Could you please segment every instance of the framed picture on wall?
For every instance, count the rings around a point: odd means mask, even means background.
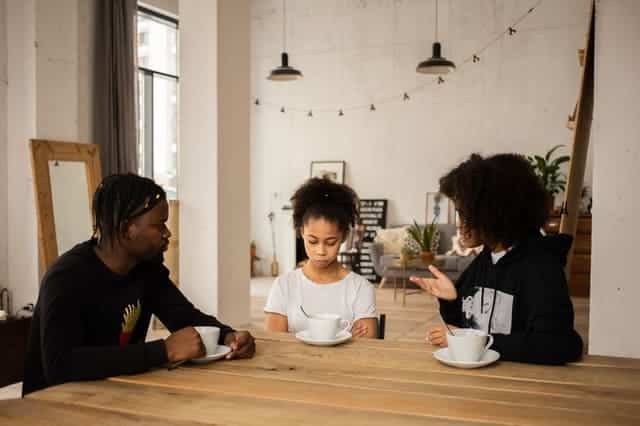
[[[456,216],[455,207],[452,201],[443,194],[439,192],[428,192],[426,196],[426,216],[425,223],[448,224],[456,224]]]
[[[311,164],[311,177],[327,178],[337,183],[344,183],[345,167],[345,161],[313,161]]]

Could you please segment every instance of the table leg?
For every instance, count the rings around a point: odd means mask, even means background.
[[[378,288],[384,288],[384,287],[386,283],[386,277],[382,277]]]
[[[404,276],[406,274],[403,274],[403,278],[402,277],[403,283],[403,287],[402,306],[405,307],[406,307],[406,302],[407,284],[407,280],[408,280],[406,276]]]
[[[406,308],[406,296],[407,288],[406,290],[407,285],[407,281],[408,279],[406,271],[406,266],[403,262],[402,269],[403,289],[403,297],[402,306]]]
[[[396,298],[397,284],[397,279],[395,276],[393,279],[394,288],[393,299],[394,304],[396,302]]]

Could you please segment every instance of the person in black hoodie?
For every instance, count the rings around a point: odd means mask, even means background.
[[[162,265],[162,252],[166,250],[171,235],[166,226],[168,207],[164,190],[150,179],[131,174],[106,177],[99,186],[93,198],[94,235],[90,240],[79,244],[58,258],[44,276],[33,317],[25,364],[23,396],[46,387],[70,381],[92,380],[125,374],[135,374],[170,363],[174,363],[205,355],[204,346],[194,326],[215,326],[220,328],[220,343],[231,347],[227,359],[253,357],[256,343],[247,331],[236,331],[216,319],[197,310],[171,282],[168,269]],[[166,340],[144,341],[152,314],[156,314],[172,333]]]
[[[541,182],[526,159],[518,154],[500,154],[485,158],[474,154],[440,179],[440,191],[453,200],[461,222],[461,236],[465,246],[472,247],[483,244],[484,249],[461,275],[455,285],[434,266],[429,267],[435,278],[411,277],[411,280],[439,299],[441,314],[445,322],[455,327],[480,329],[494,336],[493,348],[500,353],[502,360],[556,365],[579,360],[583,350],[583,341],[574,329],[574,313],[563,268],[573,239],[568,235],[543,236],[540,230],[549,216],[545,206],[545,192]],[[432,344],[445,347],[447,342],[444,326],[435,326],[428,331],[427,338]]]

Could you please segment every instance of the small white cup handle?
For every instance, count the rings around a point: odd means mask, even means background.
[[[347,320],[341,319],[340,322],[340,332],[345,331],[349,331],[351,328],[351,322]]]
[[[485,347],[484,352],[486,352],[492,345],[494,341],[494,339],[492,335],[488,335],[488,342],[486,346]]]

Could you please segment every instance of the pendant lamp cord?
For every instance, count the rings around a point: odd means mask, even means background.
[[[435,8],[436,15],[435,13],[435,42],[439,41],[438,40],[438,0],[436,0],[435,3],[436,7]]]
[[[286,0],[283,0],[283,52],[286,52]]]

